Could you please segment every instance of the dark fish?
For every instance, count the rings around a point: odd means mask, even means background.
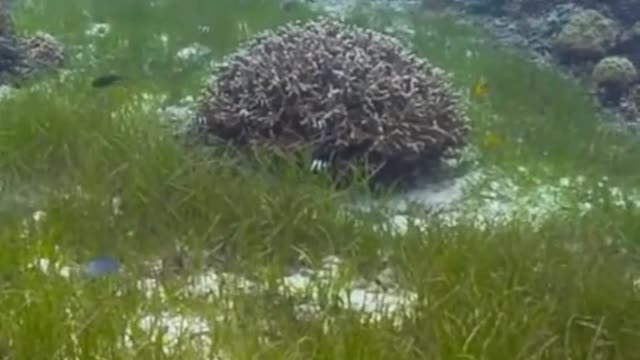
[[[109,74],[107,75],[101,76],[94,79],[91,84],[93,88],[101,88],[113,85],[114,84],[119,81],[121,81],[125,79],[125,77],[115,74]]]
[[[118,271],[120,267],[119,261],[109,257],[98,257],[93,259],[85,264],[83,269],[85,274],[93,278],[114,273]]]

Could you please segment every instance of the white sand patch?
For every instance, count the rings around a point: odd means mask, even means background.
[[[158,315],[145,315],[139,322],[140,327],[145,331],[154,333],[155,336],[162,336],[166,345],[171,346],[175,346],[178,339],[186,333],[190,335],[206,334],[211,331],[207,322],[203,319],[199,317],[178,315],[165,312]]]
[[[381,230],[390,231],[396,234],[405,234],[412,225],[426,229],[425,218],[429,217],[446,226],[455,226],[462,223],[471,224],[479,229],[498,224],[505,224],[518,219],[525,221],[536,227],[554,216],[564,216],[568,214],[585,215],[597,205],[609,204],[616,207],[623,208],[629,205],[640,206],[640,193],[636,190],[624,190],[611,184],[608,178],[604,177],[597,182],[589,181],[583,176],[563,177],[553,181],[536,179],[522,167],[517,174],[474,172],[460,178],[426,185],[418,189],[397,196],[386,206],[392,210],[387,223],[380,226]],[[358,208],[367,210],[377,205],[372,201],[365,201],[358,204]],[[425,210],[422,216],[408,211],[411,207]]]
[[[6,85],[0,85],[0,101],[11,98],[14,94],[15,90],[11,87]]]
[[[194,43],[177,51],[176,56],[177,60],[183,65],[195,65],[205,59],[205,57],[211,53],[211,49],[203,45],[198,43]]]
[[[293,296],[302,300],[296,306],[299,314],[307,316],[312,314],[320,309],[321,297],[335,299],[342,308],[362,312],[368,319],[381,320],[385,314],[400,312],[404,313],[416,299],[416,295],[408,291],[396,290],[384,290],[377,284],[372,281],[365,281],[361,279],[348,280],[343,277],[342,262],[336,257],[328,257],[323,260],[322,266],[318,269],[302,268],[281,279],[278,292],[283,295]],[[182,296],[205,298],[211,301],[221,301],[226,293],[241,294],[259,294],[266,286],[238,275],[210,270],[188,278],[184,287],[178,291]],[[164,299],[166,295],[160,283],[152,279],[143,279],[138,282],[139,289],[149,296],[159,296]]]
[[[308,319],[320,314],[322,300],[333,299],[332,304],[361,313],[363,320],[378,321],[391,318],[397,326],[401,325],[401,315],[408,315],[417,295],[411,292],[399,290],[384,290],[376,283],[359,279],[347,281],[344,277],[342,260],[332,256],[324,259],[319,269],[302,268],[282,278],[278,290],[280,294],[298,299],[294,309],[298,317]],[[145,314],[137,324],[139,328],[152,337],[152,341],[160,341],[166,354],[170,354],[177,349],[179,345],[198,346],[203,349],[203,358],[226,358],[218,354],[204,354],[211,346],[211,335],[216,326],[225,326],[215,320],[211,323],[195,315],[185,316],[166,311],[157,315]],[[260,292],[265,289],[267,285],[251,281],[242,276],[210,270],[187,278],[184,287],[178,290],[177,295],[205,298],[220,309],[233,308],[233,303],[228,301],[227,294],[260,296]],[[166,299],[167,295],[160,282],[150,278],[138,281],[139,289],[149,297]],[[131,337],[131,328],[127,334]]]
[[[143,316],[135,325],[135,331],[131,328],[127,329],[125,337],[125,345],[130,348],[135,348],[134,333],[138,330],[143,331],[145,335],[150,337],[150,339],[145,337],[145,343],[151,341],[161,344],[163,352],[169,356],[178,353],[182,349],[188,348],[195,350],[194,353],[197,354],[199,359],[208,359],[219,360],[228,359],[228,357],[223,356],[221,352],[211,353],[212,345],[212,330],[207,320],[198,316],[190,315],[185,315],[166,311],[158,314],[148,314]]]
[[[89,37],[101,38],[104,37],[110,33],[111,29],[111,25],[108,23],[91,23],[85,33],[85,35]]]
[[[74,270],[71,266],[64,265],[60,262],[56,262],[44,257],[40,257],[35,259],[31,262],[27,264],[26,269],[35,269],[40,271],[45,274],[50,275],[60,276],[64,278],[69,278],[73,274]]]

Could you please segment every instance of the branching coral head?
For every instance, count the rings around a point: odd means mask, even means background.
[[[378,32],[350,25],[332,19],[322,18],[314,21],[291,23],[275,30],[259,34],[219,64],[201,98],[199,116],[205,131],[241,147],[266,146],[290,153],[310,147],[315,156],[327,162],[332,169],[342,170],[352,164],[365,162],[383,174],[399,177],[452,155],[465,144],[468,131],[468,121],[458,96],[445,72],[411,52],[396,39]]]

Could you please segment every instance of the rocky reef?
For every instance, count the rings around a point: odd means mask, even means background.
[[[307,152],[313,155],[313,167],[322,167],[343,174],[355,164],[366,164],[376,180],[402,180],[430,168],[436,163],[455,156],[465,144],[469,125],[462,104],[446,73],[406,48],[396,39],[380,33],[329,19],[320,19],[304,23],[297,22],[257,35],[225,60],[215,71],[202,95],[197,117],[202,131],[241,148],[267,148],[275,153],[292,154]]]
[[[613,110],[623,121],[640,123],[640,114],[637,110],[638,77],[637,68],[640,64],[640,0],[615,0],[609,1],[583,0],[452,0],[446,2],[445,12],[453,13],[468,19],[479,25],[489,29],[504,43],[527,49],[536,61],[554,64],[561,67],[574,76],[586,81],[592,88],[597,100],[603,107]],[[442,7],[442,0],[423,0],[422,4],[425,8]]]
[[[22,80],[28,79],[51,70],[56,69],[63,65],[65,58],[65,53],[63,45],[52,36],[43,32],[38,32],[32,35],[26,36],[22,36],[16,31],[10,10],[11,10],[10,2],[6,0],[0,0],[0,85],[14,84]]]

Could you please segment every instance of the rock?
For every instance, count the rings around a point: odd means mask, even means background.
[[[22,40],[22,50],[24,54],[24,74],[30,75],[40,73],[59,68],[63,65],[65,58],[64,46],[52,36],[43,32],[38,32],[34,35]]]
[[[504,3],[503,7],[508,14],[519,16],[526,13],[528,15],[538,15],[543,13],[547,11],[554,6],[558,5],[558,1],[550,0],[513,0],[511,1],[501,1]]]
[[[619,38],[615,48],[614,47],[613,51],[618,54],[623,54],[629,58],[634,64],[640,64],[640,20],[630,27],[623,31]]]
[[[12,36],[14,33],[14,29],[13,20],[10,14],[10,8],[8,4],[4,1],[0,0],[0,36],[6,37],[7,36]]]
[[[457,7],[462,8],[469,12],[473,14],[488,14],[497,15],[501,13],[500,7],[496,6],[494,2],[490,0],[453,0]]]
[[[619,31],[618,25],[614,21],[595,10],[587,9],[574,14],[569,21],[562,29],[555,39],[554,46],[560,56],[566,60],[578,60],[603,57],[614,45]]]
[[[19,36],[15,31],[11,15],[14,1],[10,0],[0,0],[0,85],[10,84],[14,84],[33,75],[39,74],[56,69],[63,65],[65,58],[65,53],[63,45],[52,36],[43,32],[37,32],[34,36],[25,37]]]
[[[446,9],[450,4],[450,0],[422,0],[421,3],[421,7],[423,10],[432,11],[442,11]]]
[[[612,0],[610,6],[611,10],[614,15],[624,23],[631,24],[637,21],[640,21],[640,0]]]
[[[21,61],[21,57],[18,45],[16,43],[13,38],[5,37],[0,36],[0,85],[3,85],[9,83],[11,78],[15,73],[15,70]]]
[[[630,87],[621,103],[621,108],[626,120],[635,122],[640,121],[640,84],[637,84]]]
[[[626,45],[631,42],[634,42],[640,39],[640,21],[636,22],[632,26],[627,29],[624,30],[621,35],[619,41],[619,46],[623,46]]]
[[[176,54],[176,58],[178,62],[182,65],[196,65],[203,64],[208,58],[211,53],[211,49],[199,43],[195,43],[190,45],[179,50]]]
[[[0,36],[0,64],[4,63],[4,62],[17,60],[20,56],[19,55],[19,49],[16,43],[13,38]],[[2,65],[0,65],[0,70],[2,69]]]
[[[576,13],[584,10],[573,4],[561,4],[553,8],[544,14],[537,16],[527,16],[520,20],[518,30],[528,41],[534,50],[541,53],[546,53],[552,51],[552,45],[551,41],[564,27],[568,23],[570,18]]]

